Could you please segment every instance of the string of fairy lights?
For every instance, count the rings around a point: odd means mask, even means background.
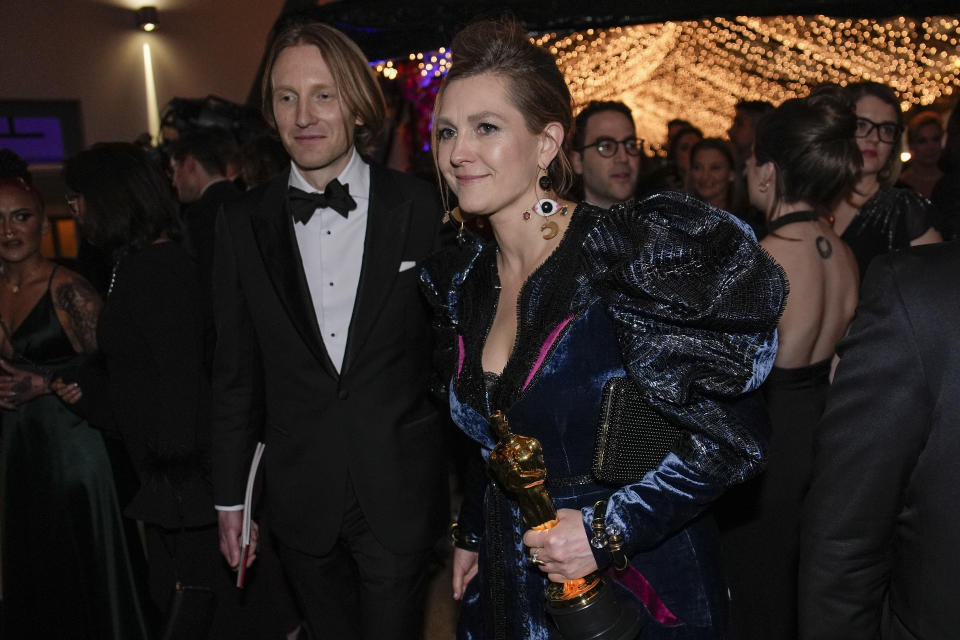
[[[639,135],[654,144],[665,137],[666,123],[673,118],[684,118],[701,128],[707,136],[723,136],[731,123],[735,104],[741,100],[766,100],[776,104],[790,98],[806,95],[811,87],[826,82],[841,84],[868,79],[890,85],[898,93],[903,110],[931,104],[960,90],[960,16],[900,17],[880,21],[819,16],[740,17],[592,29],[570,34],[543,33],[531,40],[553,53],[570,87],[575,112],[592,100],[623,100],[633,111]],[[420,86],[435,85],[450,66],[450,52],[442,48],[438,52],[411,53],[407,58],[376,63],[377,71],[390,80],[406,74],[415,76]]]

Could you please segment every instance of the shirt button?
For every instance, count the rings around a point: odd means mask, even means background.
[[[336,337],[336,334],[335,333],[331,333],[330,336],[332,337]]]
[[[334,286],[334,284],[335,283],[331,282],[330,281],[329,286],[333,287],[331,286]]]
[[[327,235],[331,235],[332,232],[329,230],[327,230],[326,233]]]

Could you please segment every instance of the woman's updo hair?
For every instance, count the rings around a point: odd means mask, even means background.
[[[44,202],[40,193],[33,185],[32,176],[28,169],[28,164],[15,152],[9,149],[0,149],[0,187],[9,187],[21,190],[29,195],[32,199],[37,212],[42,214],[44,210]]]
[[[775,202],[807,202],[819,213],[829,212],[856,184],[862,164],[861,154],[854,138],[856,127],[856,117],[848,102],[828,92],[822,92],[803,99],[788,99],[778,108],[761,118],[757,125],[754,146],[754,156],[757,166],[773,162],[777,169]]]
[[[559,122],[563,128],[564,138],[571,134],[573,121],[570,92],[553,57],[546,51],[534,45],[519,24],[513,19],[479,21],[467,26],[456,35],[451,43],[452,65],[438,93],[434,113],[438,111],[446,87],[455,80],[486,74],[495,74],[504,81],[508,98],[521,113],[530,132],[538,135],[549,122]],[[565,194],[572,184],[573,171],[562,148],[546,169],[557,194]],[[436,155],[437,141],[435,128],[432,143]]]

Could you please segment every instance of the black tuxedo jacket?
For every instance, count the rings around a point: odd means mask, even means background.
[[[960,632],[960,336],[960,244],[950,243],[921,247],[876,258],[869,269],[853,326],[838,348],[841,358],[817,435],[813,482],[805,504],[800,575],[800,637],[811,640],[936,639],[956,638]]]
[[[288,171],[229,205],[218,220],[214,269],[214,312],[218,337],[214,371],[213,463],[216,505],[241,504],[247,472],[258,431],[257,419],[251,419],[261,398],[265,425],[265,503],[272,530],[286,545],[307,553],[324,554],[334,546],[341,523],[348,477],[375,536],[392,551],[403,553],[427,549],[441,532],[446,518],[446,476],[437,411],[426,392],[433,345],[428,313],[418,290],[419,265],[436,247],[442,214],[435,188],[417,178],[371,165],[369,207],[361,274],[342,367],[339,376],[324,347],[286,203]]]

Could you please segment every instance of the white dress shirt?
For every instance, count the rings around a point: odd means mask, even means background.
[[[337,371],[341,370],[361,272],[369,204],[370,168],[353,149],[348,164],[337,178],[343,185],[348,185],[350,194],[358,206],[345,218],[332,208],[317,208],[306,225],[295,221],[294,228],[306,278],[325,347]],[[288,185],[312,194],[319,191],[308,183],[296,166],[292,165]]]

